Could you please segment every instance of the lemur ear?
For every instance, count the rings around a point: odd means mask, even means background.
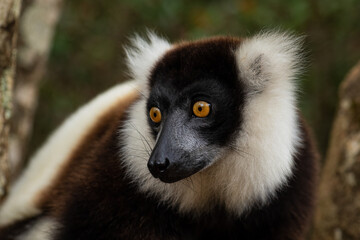
[[[291,84],[292,81],[301,70],[302,68],[301,62],[302,58],[302,53],[301,55],[303,38],[301,37],[296,37],[289,33],[271,32],[265,32],[244,40],[235,53],[241,79],[249,88],[251,94],[255,94],[264,90],[271,85],[284,84],[286,85]]]
[[[154,65],[165,52],[171,48],[171,44],[164,39],[159,37],[152,32],[149,31],[144,39],[138,35],[131,38],[131,42],[130,46],[125,47],[125,50],[127,58],[126,60],[128,69],[131,77],[139,83],[139,86],[146,86],[147,80]]]

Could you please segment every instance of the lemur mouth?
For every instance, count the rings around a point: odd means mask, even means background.
[[[154,161],[150,158],[148,165],[149,170],[153,177],[157,178],[161,181],[165,183],[173,183],[182,180],[191,176],[195,174],[201,170],[206,166],[205,162],[200,163],[195,165],[193,164],[189,164],[190,161],[175,161],[171,162],[171,160],[165,160],[162,162],[158,161]]]

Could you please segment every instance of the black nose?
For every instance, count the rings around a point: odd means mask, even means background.
[[[165,159],[156,159],[155,161],[151,161],[151,159],[148,163],[148,167],[150,171],[154,176],[154,177],[158,177],[167,170],[170,164],[170,162],[168,158],[163,158]]]
[[[166,158],[162,161],[155,161],[155,165],[154,163],[156,169],[160,172],[162,173],[163,172],[167,169],[170,163],[170,162],[168,158]]]

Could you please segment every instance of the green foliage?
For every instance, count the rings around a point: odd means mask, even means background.
[[[37,115],[33,148],[74,109],[90,99],[96,94],[117,83],[126,79],[122,46],[128,42],[127,38],[135,32],[144,32],[146,28],[152,29],[174,41],[185,39],[195,39],[213,35],[249,36],[263,29],[279,29],[290,30],[306,36],[306,49],[308,53],[308,70],[302,77],[301,108],[315,130],[322,153],[325,151],[337,101],[337,87],[347,72],[360,58],[360,1],[356,0],[268,0],[264,1],[254,0],[235,1],[231,0],[218,1],[164,0],[115,0],[111,1],[95,0],[91,1],[81,0],[66,1],[55,38],[50,60],[49,69],[41,88],[39,110]]]

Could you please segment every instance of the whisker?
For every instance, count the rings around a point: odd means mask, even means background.
[[[141,140],[142,144],[143,144],[144,148],[147,152],[148,156],[150,157],[152,150],[152,148],[150,144],[148,139],[146,139],[144,135],[140,132],[132,122],[129,122],[129,125],[138,133],[140,138],[136,138],[136,137],[129,134],[127,135],[130,136],[136,139]]]
[[[228,146],[230,147],[230,149],[237,153],[242,157],[243,157],[249,156],[253,158],[255,157],[251,154],[233,145]]]
[[[197,192],[195,190],[195,188],[193,180],[191,176],[189,178],[192,188],[192,189],[196,194]]]
[[[141,141],[144,147],[145,148],[132,148],[127,146],[126,148],[134,151],[146,153],[148,156],[149,158],[151,154],[150,150],[145,147],[145,143],[144,143],[143,139],[134,137],[136,139]]]
[[[138,158],[139,158],[147,162],[148,160],[148,159],[142,156],[138,155],[129,155],[129,157]]]
[[[193,187],[192,188],[190,184],[186,184],[191,182],[190,181],[188,178],[186,178],[184,179],[187,183],[183,182],[184,181],[180,181],[180,185],[181,184],[186,187],[190,189],[191,191],[195,192],[194,188]]]
[[[204,192],[203,189],[203,177],[200,177],[200,192],[202,196]]]
[[[138,152],[140,152],[148,154],[148,151],[145,149],[140,149],[136,148],[126,147],[128,149]]]
[[[139,88],[135,86],[135,83],[133,86],[136,91],[143,97],[146,98],[146,96]]]
[[[129,137],[133,138],[137,140],[141,140],[142,138],[141,137],[137,137],[130,134],[128,134],[127,137]]]
[[[129,134],[128,133],[126,137],[128,137],[141,141],[144,148],[137,148],[139,149],[133,148],[128,147],[126,148],[131,150],[145,152],[150,158],[151,152],[150,153],[151,149],[148,149],[146,146],[144,141],[142,137],[137,137]]]
[[[148,139],[146,139],[144,135],[136,128],[134,124],[130,122],[130,124],[134,129],[135,130],[137,131],[140,136],[141,136],[148,146],[150,151],[152,151],[152,148],[149,142],[148,143]]]
[[[136,151],[141,151],[145,153],[150,157],[151,154],[149,149],[147,148],[143,139],[142,138],[138,138],[134,136],[130,135],[128,135],[128,136],[140,141],[141,141],[144,148],[143,149],[139,149],[127,147],[128,149]]]

